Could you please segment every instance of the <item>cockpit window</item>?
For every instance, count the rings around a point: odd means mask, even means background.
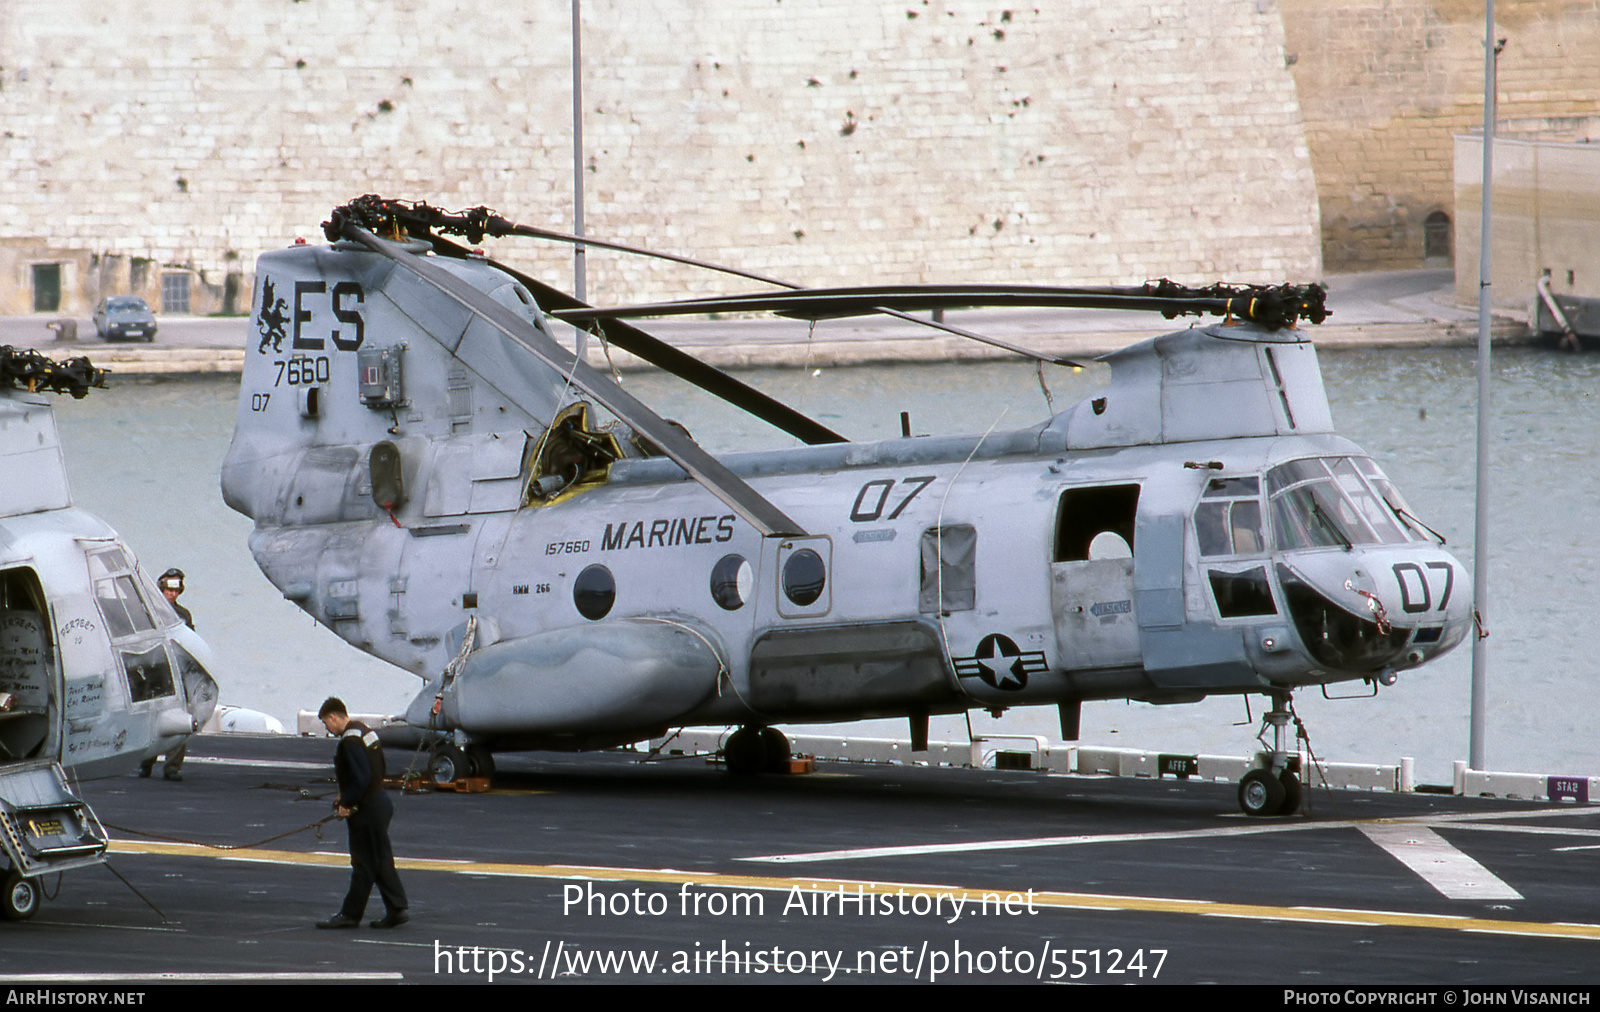
[[[1395,521],[1393,515],[1367,485],[1350,459],[1346,458],[1330,462],[1330,467],[1343,492],[1355,504],[1363,519],[1383,543],[1399,543],[1407,540]]]
[[[1201,502],[1195,513],[1195,526],[1201,557],[1260,554],[1264,549],[1261,506],[1259,498],[1259,478],[1255,476],[1230,478],[1213,478],[1209,480]]]
[[[169,661],[165,650],[159,643],[143,652],[122,651],[121,656],[132,702],[141,702],[160,697],[173,696],[176,692]]]
[[[1267,477],[1274,531],[1274,546],[1280,550],[1328,547],[1350,548],[1355,545],[1404,543],[1410,539],[1396,522],[1396,515],[1381,496],[1369,486],[1355,458],[1338,457],[1292,461],[1269,470]]]
[[[1209,570],[1207,575],[1221,617],[1225,619],[1273,615],[1277,612],[1265,566],[1258,566],[1236,573],[1215,569]]]
[[[153,630],[154,624],[148,611],[137,593],[131,576],[124,575],[96,581],[95,586],[97,601],[113,638],[119,638]]]
[[[132,561],[119,547],[89,554],[89,563],[96,599],[110,635],[115,639],[153,631],[157,626],[144,599],[138,591]]]
[[[119,573],[130,571],[132,567],[123,551],[119,548],[110,548],[105,550],[95,552],[89,555],[89,561],[91,576],[97,579]]]
[[[1401,521],[1409,538],[1414,541],[1428,541],[1438,537],[1442,541],[1442,537],[1430,529],[1415,516],[1399,491],[1376,464],[1370,458],[1352,458],[1357,468],[1382,501]]]
[[[1257,496],[1259,492],[1259,478],[1255,476],[1211,478],[1204,493],[1204,498],[1226,498],[1240,496]]]

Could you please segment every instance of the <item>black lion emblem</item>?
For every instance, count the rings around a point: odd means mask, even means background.
[[[257,352],[265,354],[270,343],[274,352],[280,352],[282,343],[286,336],[285,328],[288,321],[286,299],[275,299],[275,291],[273,283],[270,279],[263,279],[261,308],[258,319],[258,331],[261,337]]]

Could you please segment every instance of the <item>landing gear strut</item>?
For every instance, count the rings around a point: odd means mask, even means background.
[[[1257,760],[1261,765],[1247,772],[1240,780],[1238,790],[1239,805],[1246,815],[1256,817],[1296,814],[1299,810],[1303,793],[1299,776],[1299,755],[1287,750],[1288,726],[1292,718],[1289,692],[1272,693],[1272,708],[1263,717],[1263,732],[1268,724],[1273,728],[1274,739],[1272,751],[1258,753]]]
[[[732,733],[723,747],[723,757],[727,770],[734,775],[743,776],[765,772],[769,773],[784,772],[792,753],[789,741],[781,731],[768,727],[744,726]]]

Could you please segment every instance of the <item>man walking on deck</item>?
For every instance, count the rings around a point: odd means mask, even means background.
[[[351,885],[340,911],[327,920],[316,923],[318,928],[335,929],[359,927],[373,886],[377,885],[386,908],[385,917],[370,922],[370,928],[394,928],[409,921],[406,896],[395,869],[389,831],[394,809],[384,790],[385,765],[383,751],[376,734],[360,722],[350,720],[344,702],[331,696],[320,708],[318,716],[328,731],[339,739],[335,763],[339,793],[334,806],[339,817],[347,822],[352,870]]]

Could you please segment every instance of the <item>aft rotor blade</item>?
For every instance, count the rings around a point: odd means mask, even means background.
[[[782,402],[744,383],[732,376],[627,323],[612,320],[607,324],[603,337],[610,343],[714,395],[810,445],[849,442],[847,438]],[[525,285],[535,297],[542,310],[588,308],[587,304],[566,293],[494,260],[483,257],[484,261]],[[468,251],[436,235],[428,238],[436,247],[466,255]]]
[[[985,335],[964,329],[941,321],[917,318],[901,311],[885,307],[878,307],[873,312],[901,320],[936,329],[996,347],[1036,361],[1065,367],[1082,368],[1081,363],[1068,359],[1050,356]]]
[[[512,227],[507,234],[586,245],[674,262],[757,281],[793,291],[804,291],[801,285],[728,266],[616,242],[602,241],[519,224]],[[939,321],[917,318],[892,308],[868,310],[918,325],[938,330],[1005,350],[1026,358],[1063,366],[1080,367],[1080,363],[1047,355],[995,338]],[[622,347],[621,341],[615,340],[608,331],[607,338]],[[656,364],[661,364],[637,352],[633,352]],[[846,315],[867,315],[855,312]]]
[[[810,445],[849,442],[847,438],[776,399],[646,332],[621,321],[609,321],[602,336],[606,341],[702,389],[772,425]],[[542,307],[577,300],[548,285],[534,281],[528,286]]]
[[[620,243],[573,235],[521,224],[516,224],[506,234],[564,242],[575,245],[590,246],[658,259],[739,277],[788,289],[797,289],[801,286],[741,269],[670,253]]]
[[[539,331],[524,318],[443,269],[408,251],[401,244],[383,239],[348,221],[343,227],[343,235],[388,258],[528,350],[550,367],[571,378],[572,384],[598,402],[684,468],[686,472],[765,536],[789,536],[805,534],[801,527],[705,451],[632,396]]]

